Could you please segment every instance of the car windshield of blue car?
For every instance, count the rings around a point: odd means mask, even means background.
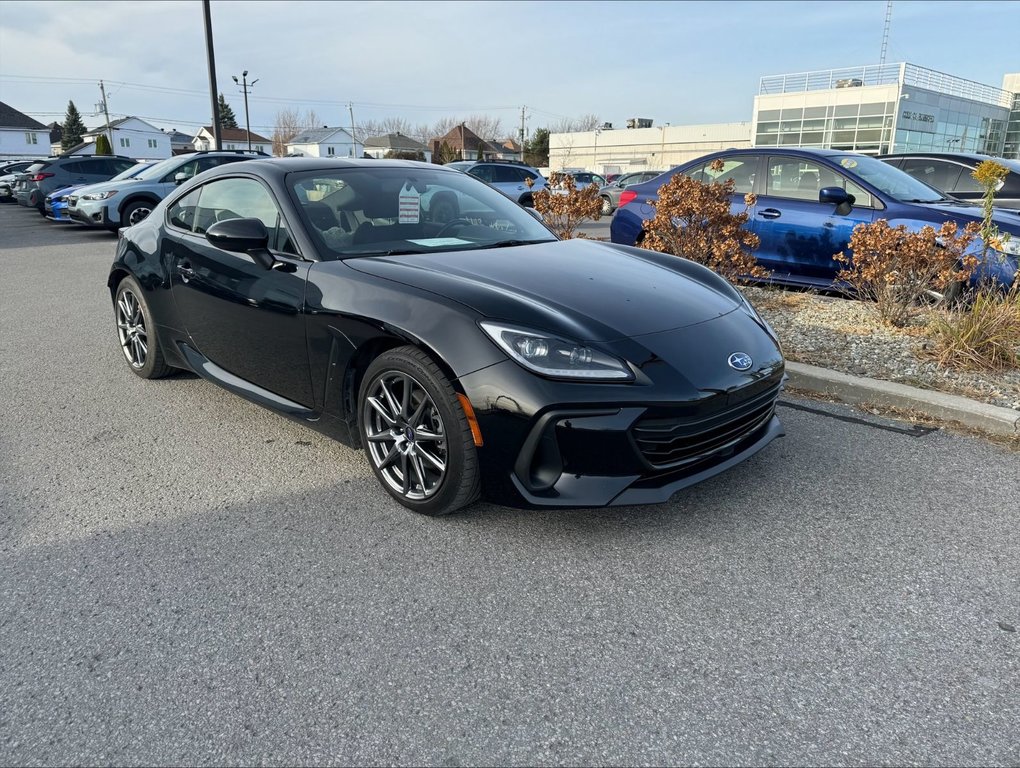
[[[941,192],[925,184],[899,169],[880,160],[865,155],[847,155],[830,157],[849,175],[858,177],[899,202],[916,203],[936,203],[947,199]]]
[[[470,175],[437,166],[396,164],[381,159],[376,167],[331,168],[290,174],[287,182],[306,230],[316,243],[322,260],[454,250],[484,250],[556,240],[555,236],[528,211],[498,191]]]

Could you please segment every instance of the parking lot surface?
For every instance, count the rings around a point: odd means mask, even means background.
[[[128,372],[116,342],[106,278],[116,237],[45,222],[32,210],[0,205],[0,518],[0,764],[563,764],[1017,764],[1020,760],[1020,633],[1020,457],[981,440],[922,430],[837,406],[785,398],[780,411],[789,435],[734,470],[679,494],[667,505],[606,510],[522,511],[482,504],[442,520],[413,516],[381,491],[363,456],[187,374],[149,383]]]

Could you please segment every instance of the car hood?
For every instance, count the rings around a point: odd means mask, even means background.
[[[982,218],[982,208],[978,205],[959,202],[948,203],[918,204],[928,209],[935,210],[949,215],[962,223],[973,222],[980,222]],[[1000,226],[1003,230],[1015,235],[1020,235],[1020,218],[1014,213],[1006,209],[993,209],[993,222]]]
[[[128,184],[133,184],[139,181],[137,178],[131,178],[129,179],[123,179],[115,182],[111,181],[104,182],[100,182],[81,187],[78,192],[79,195],[89,193],[110,191],[111,190],[117,190]]]
[[[699,266],[674,257],[587,240],[577,239],[503,248],[350,259],[344,263],[356,270],[426,290],[467,306],[483,316],[566,334],[583,341],[607,341],[686,327],[731,313],[741,305],[738,296],[718,277]]]

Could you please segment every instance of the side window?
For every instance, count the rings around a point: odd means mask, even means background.
[[[83,172],[88,175],[105,175],[110,176],[115,175],[112,171],[111,163],[108,159],[102,158],[95,158],[81,163],[84,167]]]
[[[972,175],[972,170],[969,168],[962,168],[958,179],[955,181],[952,189],[944,189],[942,190],[948,192],[967,193],[976,193],[980,194],[983,190]]]
[[[70,162],[63,165],[62,168],[66,173],[73,175],[87,173],[81,162]]]
[[[468,173],[485,182],[490,183],[493,181],[493,170],[491,166],[480,165],[471,169]]]
[[[946,192],[952,191],[956,186],[957,182],[961,175],[962,167],[953,163],[921,158],[905,159],[902,165],[902,170],[917,179],[941,191]]]
[[[750,156],[729,158],[724,161],[722,169],[718,171],[711,168],[711,163],[702,164],[686,172],[688,176],[703,183],[724,182],[733,178],[735,194],[746,194],[753,191],[754,179],[757,166],[757,157]]]
[[[166,174],[162,180],[165,183],[176,183],[176,178],[178,174],[185,173],[185,180],[189,179],[197,174],[198,160],[191,160]]]
[[[507,166],[496,166],[492,170],[493,181],[497,183],[522,183],[522,179],[517,169]]]
[[[825,186],[843,186],[842,181],[834,172],[812,161],[796,158],[771,157],[769,161],[767,184],[767,194],[784,198],[818,202],[818,190]]]
[[[190,192],[172,205],[168,210],[167,215],[168,223],[172,226],[189,231],[193,229],[195,210],[198,202],[201,189],[197,189]]]
[[[118,174],[136,165],[133,161],[120,159],[113,159],[112,161],[114,173]]]
[[[213,223],[234,218],[256,218],[262,221],[270,235],[269,248],[277,250],[286,249],[293,250],[288,232],[275,201],[263,185],[253,179],[241,178],[226,178],[213,181],[201,187],[202,194],[195,212],[195,233],[204,233]]]
[[[871,194],[855,183],[847,179],[843,185],[845,190],[855,198],[854,207],[874,207],[874,203]],[[835,186],[841,186],[838,182]]]

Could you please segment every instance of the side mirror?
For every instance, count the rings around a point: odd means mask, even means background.
[[[216,222],[209,227],[205,234],[207,241],[215,247],[231,252],[244,253],[252,257],[255,262],[267,269],[272,268],[275,260],[267,248],[269,235],[263,222],[256,218],[236,218]]]
[[[825,187],[819,190],[819,203],[827,203],[838,206],[850,201],[851,196],[841,187]]]
[[[188,180],[189,176],[184,172],[178,172],[174,177],[175,184],[179,185]]]

